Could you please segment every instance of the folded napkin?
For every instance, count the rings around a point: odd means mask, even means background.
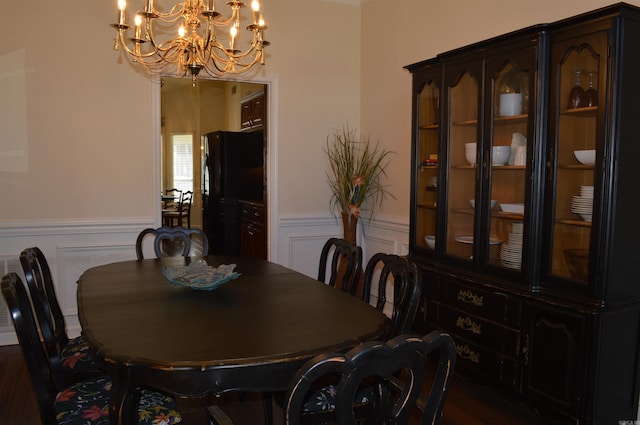
[[[163,273],[164,277],[172,283],[177,285],[200,290],[213,290],[222,284],[237,278],[240,274],[234,271],[236,264],[224,264],[217,267],[209,266],[205,262],[200,260],[185,266],[164,267]]]

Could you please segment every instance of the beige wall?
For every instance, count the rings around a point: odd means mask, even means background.
[[[154,152],[159,152],[153,126],[160,121],[152,107],[160,88],[112,50],[114,31],[109,25],[116,19],[115,0],[92,1],[68,0],[53,5],[39,0],[32,2],[5,2],[0,30],[0,187],[4,202],[0,212],[0,222],[59,220],[145,219],[154,215]],[[606,0],[539,1],[471,0],[409,0],[400,2],[343,0],[263,0],[263,12],[269,26],[266,38],[271,41],[266,66],[242,79],[271,82],[273,153],[277,155],[276,192],[279,214],[328,213],[328,191],[323,150],[327,134],[347,121],[398,153],[391,164],[390,185],[398,200],[387,202],[381,213],[407,222],[409,200],[410,74],[401,67],[450,49],[533,24],[555,20],[609,4]]]

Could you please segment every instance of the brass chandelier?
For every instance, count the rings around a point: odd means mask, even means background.
[[[134,22],[135,27],[132,38],[127,38],[128,30],[132,28],[126,21],[126,0],[117,0],[118,22],[111,25],[117,32],[114,44],[114,50],[118,50],[121,45],[132,60],[152,72],[170,70],[182,76],[190,74],[195,87],[198,74],[203,70],[212,77],[218,77],[224,74],[237,74],[249,71],[256,63],[265,64],[264,47],[270,44],[263,39],[263,32],[267,28],[261,15],[258,0],[252,0],[252,22],[245,27],[253,36],[245,52],[237,49],[241,16],[240,11],[246,4],[241,1],[227,1],[226,5],[231,8],[231,15],[225,19],[221,13],[215,10],[214,0],[186,0],[176,4],[166,14],[154,8],[154,0],[147,0],[143,11],[136,12]],[[164,41],[157,38],[164,36]]]

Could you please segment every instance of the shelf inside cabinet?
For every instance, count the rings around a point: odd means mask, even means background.
[[[577,226],[586,227],[590,227],[592,226],[592,222],[582,220],[564,219],[560,219],[555,222],[562,224]]]
[[[566,109],[560,112],[562,114],[560,115],[582,116],[592,116],[597,112],[598,108],[599,107],[596,106],[592,107],[587,107],[571,109]]]
[[[563,165],[558,165],[559,170],[560,169],[566,169],[585,170],[592,170],[594,169],[594,165],[573,164],[565,164]]]
[[[518,220],[523,220],[524,218],[524,214],[512,213],[501,211],[497,211],[495,214],[497,217]]]
[[[437,124],[430,124],[428,125],[421,125],[420,124],[419,129],[424,130],[435,130],[439,129],[439,125]]]
[[[526,166],[522,165],[507,165],[497,166],[495,165],[491,167],[495,170],[525,170],[526,168]]]
[[[432,204],[418,204],[417,207],[419,208],[435,210],[436,208],[436,206]]]
[[[452,122],[452,125],[455,126],[476,126],[478,123],[477,119],[474,119],[470,120],[464,120]]]
[[[507,123],[505,124],[523,123],[527,121],[528,115],[526,114],[519,114],[521,115],[507,116],[499,116],[494,118],[494,124]]]

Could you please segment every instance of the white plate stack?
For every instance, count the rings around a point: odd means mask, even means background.
[[[502,245],[500,253],[501,264],[507,268],[519,270],[521,269],[522,254],[523,236],[523,222],[514,222],[512,225],[511,231],[508,235],[507,243]]]
[[[593,186],[580,186],[580,194],[576,196],[572,196],[570,208],[571,213],[577,214],[585,221],[590,222],[592,221],[593,201]]]

